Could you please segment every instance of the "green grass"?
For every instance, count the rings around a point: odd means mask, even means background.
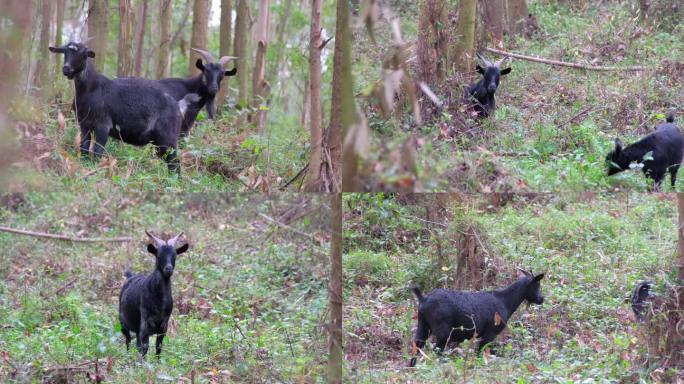
[[[318,215],[289,224],[301,231],[322,235],[328,232],[328,210],[323,197],[283,194],[271,200],[261,195],[240,195],[125,193],[78,192],[26,193],[16,211],[0,208],[0,222],[7,226],[87,237],[131,236],[136,240],[128,243],[74,243],[0,233],[0,346],[0,381],[33,382],[58,379],[53,369],[97,360],[108,382],[178,382],[194,376],[198,382],[322,382],[326,363],[324,323],[327,317],[327,243],[318,244],[295,233],[275,228],[257,214],[275,215],[307,200]],[[153,267],[153,256],[146,254],[144,229],[169,232],[184,230],[191,246],[189,252],[178,257],[173,278],[174,310],[169,332],[159,361],[151,355],[142,363],[135,350],[126,351],[118,322],[118,295],[126,266],[137,272],[149,272]],[[78,382],[86,380],[83,373],[73,376]]]
[[[368,383],[439,382],[620,382],[652,382],[659,357],[648,355],[626,299],[639,281],[650,279],[660,291],[666,283],[674,283],[676,276],[673,268],[677,241],[677,209],[674,195],[612,194],[585,195],[558,194],[515,197],[503,207],[492,205],[488,197],[452,195],[450,204],[435,221],[446,223],[448,228],[424,223],[425,209],[431,202],[400,203],[393,196],[385,197],[381,205],[374,195],[345,195],[345,245],[344,264],[346,273],[345,300],[345,329],[348,343],[346,368],[350,382]],[[457,235],[468,224],[478,227],[486,271],[494,274],[486,289],[501,287],[514,280],[517,266],[545,275],[541,288],[546,300],[542,306],[521,306],[511,320],[507,331],[497,337],[498,356],[476,357],[474,346],[463,344],[456,350],[441,357],[426,348],[428,359],[422,358],[415,369],[408,369],[409,349],[415,324],[416,303],[407,287],[416,283],[426,292],[439,287],[453,287],[456,276]],[[444,264],[440,264],[436,242],[441,239]]]
[[[399,122],[375,116],[374,100],[363,101],[373,135],[368,158],[361,172],[371,185],[381,185],[393,189],[402,189],[396,180],[405,177],[406,171],[396,171],[397,148],[414,132],[420,139],[416,159],[420,184],[428,191],[464,190],[485,191],[492,184],[482,180],[483,174],[499,180],[496,190],[523,189],[531,191],[568,191],[628,189],[644,191],[650,185],[639,171],[629,171],[617,176],[607,177],[604,159],[617,135],[627,144],[636,140],[664,121],[664,113],[672,108],[678,111],[677,120],[681,124],[681,112],[684,99],[676,83],[682,74],[668,68],[667,62],[681,63],[683,57],[675,53],[684,51],[684,28],[666,12],[655,18],[655,25],[640,25],[632,13],[631,5],[626,2],[563,2],[551,0],[529,1],[540,28],[537,34],[530,38],[518,37],[505,43],[505,49],[523,54],[591,65],[619,66],[642,65],[653,69],[640,72],[598,72],[552,66],[514,59],[511,74],[503,77],[497,95],[496,119],[479,125],[469,119],[466,127],[460,127],[452,109],[444,109],[421,127],[412,127],[410,110],[403,111]],[[360,42],[354,46],[357,92],[361,92],[380,78],[379,62],[390,48],[387,24],[381,23],[377,28],[378,43],[371,43],[363,29],[356,30]],[[480,178],[455,183],[453,173],[462,161],[478,153],[481,147],[492,153],[488,156],[504,174],[476,173]],[[417,38],[418,3],[396,2],[405,40],[412,42]],[[461,83],[448,80],[433,88],[444,100],[448,91],[458,96]],[[451,129],[451,136],[446,138],[439,134],[445,128]],[[671,191],[668,178],[663,184],[663,191]],[[459,107],[455,98],[449,108]],[[678,182],[676,190],[683,189]]]

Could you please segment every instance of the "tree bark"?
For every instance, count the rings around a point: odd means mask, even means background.
[[[12,23],[4,25],[3,33],[0,33],[0,46],[7,52],[20,52],[23,54],[4,54],[0,55],[0,96],[0,128],[1,132],[6,125],[7,111],[12,100],[16,100],[18,91],[17,86],[21,77],[17,76],[22,66],[22,58],[25,47],[25,38],[30,34],[32,17],[32,2],[24,0],[4,0],[0,2],[0,14],[7,16],[12,20]],[[0,148],[11,150],[12,145],[8,139],[6,143],[0,143]],[[0,159],[4,163],[4,159]],[[4,189],[1,185],[0,189]]]
[[[329,326],[329,346],[328,369],[328,383],[335,384],[342,383],[343,367],[343,333],[342,329],[343,313],[343,279],[342,256],[342,208],[341,193],[336,193],[331,197],[332,212],[331,216],[332,220],[332,235],[331,246],[330,269],[329,295],[331,320]]]
[[[510,33],[514,35],[522,33],[524,29],[525,21],[528,15],[528,10],[526,0],[508,0],[509,19],[508,21]]]
[[[50,42],[50,28],[52,16],[52,0],[41,0],[41,25],[38,49],[39,57],[37,61],[34,76],[34,84],[38,86],[45,97],[49,96],[50,85],[53,81],[48,81],[48,69],[49,67],[51,54],[48,49]]]
[[[170,77],[170,51],[171,37],[170,33],[172,9],[172,0],[159,0],[159,35],[160,37],[158,58],[156,72],[156,76],[158,79]]]
[[[194,0],[193,14],[192,31],[191,42],[190,47],[208,50],[208,30],[209,12],[211,5],[211,0]],[[189,55],[188,70],[189,75],[195,74],[199,71],[196,67],[195,64],[198,54],[194,53]]]
[[[456,39],[458,40],[455,48],[453,60],[456,71],[462,74],[466,74],[471,72],[473,59],[475,26],[476,26],[477,5],[477,0],[461,0],[459,3],[459,16],[456,31]]]
[[[88,32],[88,36],[94,39],[88,44],[90,49],[96,53],[95,62],[96,68],[100,71],[104,71],[105,60],[107,51],[107,38],[109,19],[109,0],[89,0],[89,8],[87,22]]]
[[[136,77],[141,77],[142,73],[142,60],[144,44],[145,29],[147,17],[148,0],[141,0],[139,7],[136,30],[136,40],[135,69],[135,73],[134,71]]]
[[[483,2],[485,10],[485,24],[484,29],[487,41],[492,43],[496,46],[502,46],[505,26],[504,10],[505,12],[505,0],[487,0]]]
[[[257,29],[257,53],[256,51],[253,79],[253,106],[257,111],[254,117],[254,121],[257,133],[262,133],[264,128],[265,120],[265,112],[259,108],[262,100],[266,98],[268,94],[268,85],[265,80],[265,63],[266,53],[269,41],[270,0],[260,0],[259,11],[259,19]]]
[[[132,28],[131,17],[132,15],[131,0],[119,0],[119,15],[120,19],[119,28],[118,54],[117,67],[117,77],[123,77],[130,76],[132,72],[132,54],[131,56],[132,40],[131,30]]]
[[[437,81],[442,82],[446,75],[446,68],[448,68],[448,51],[447,26],[448,22],[447,13],[447,8],[443,0],[424,0],[420,9],[419,22],[419,29],[417,43],[418,78],[433,87]]]
[[[311,18],[309,48],[309,68],[311,107],[310,118],[311,148],[309,164],[309,170],[306,190],[309,192],[314,192],[318,191],[320,180],[320,175],[322,159],[322,144],[321,91],[322,75],[321,52],[321,24],[322,0],[313,0]]]
[[[678,277],[680,281],[680,284],[684,284],[684,193],[677,193],[678,209],[678,238],[677,255],[679,265],[678,272]]]
[[[221,0],[220,32],[219,40],[220,38],[220,56],[231,56],[232,30],[232,0]],[[229,92],[228,78],[224,78],[223,83],[217,95],[215,103],[216,107],[216,113],[220,115]]]
[[[249,105],[248,86],[248,81],[247,52],[248,38],[249,6],[246,0],[238,0],[234,45],[234,56],[240,57],[240,63],[238,66],[237,76],[238,84],[238,103],[240,107],[246,107]]]
[[[58,0],[56,4],[56,8],[55,35],[55,46],[60,46],[64,43],[62,41],[64,18],[65,0]],[[58,60],[56,59],[54,69],[54,77],[62,76],[61,70],[63,64]]]
[[[336,23],[335,42],[333,63],[332,98],[328,143],[330,149],[333,173],[335,177],[335,185],[342,185],[342,192],[356,190],[357,157],[352,153],[342,153],[342,139],[354,122],[355,114],[355,105],[353,93],[350,16],[350,11],[348,3],[344,1],[338,1],[336,11]]]

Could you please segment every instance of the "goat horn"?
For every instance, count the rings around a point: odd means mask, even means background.
[[[506,56],[501,59],[502,60],[497,61],[494,65],[495,67],[500,68],[503,63],[511,57],[507,56]]]
[[[184,232],[180,232],[179,234],[172,238],[167,241],[167,244],[172,247],[175,247],[175,244],[180,237],[184,234]]]
[[[519,267],[516,267],[516,269],[517,269],[526,275],[531,276],[532,276],[531,272],[525,270]]]
[[[219,63],[223,66],[224,66],[231,60],[235,60],[239,59],[239,57],[231,56],[224,56],[219,59]]]
[[[211,54],[211,53],[205,50],[194,48],[192,48],[190,49],[198,53],[209,63],[215,63],[214,58]]]
[[[89,37],[84,41],[80,44],[86,45],[91,41],[95,39],[95,36],[90,36],[92,37]]]
[[[482,56],[480,53],[477,53],[477,57],[482,61],[484,65],[488,67],[493,66],[493,64]]]
[[[157,247],[160,247],[166,244],[167,243],[163,240],[157,237],[152,234],[147,230],[145,230],[145,232],[155,243]]]

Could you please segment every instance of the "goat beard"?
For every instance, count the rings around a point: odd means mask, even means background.
[[[209,118],[213,120],[215,118],[214,109],[214,98],[212,97],[208,99],[206,103],[206,110],[208,114]]]

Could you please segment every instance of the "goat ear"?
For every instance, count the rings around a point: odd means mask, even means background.
[[[237,72],[237,67],[236,67],[231,70],[229,70],[225,71],[224,75],[227,76],[234,76]]]
[[[506,75],[511,72],[512,68],[511,67],[507,67],[509,68],[506,68],[500,71],[501,76],[502,75]]]
[[[189,249],[189,245],[190,244],[186,243],[180,247],[176,249],[176,255],[184,253]]]
[[[541,280],[544,276],[543,272],[542,274],[540,274],[536,275],[533,279],[533,281],[537,282]]]
[[[196,66],[199,70],[204,71],[204,66],[201,59],[197,59],[196,64]]]
[[[50,51],[50,52],[55,53],[64,53],[65,51],[66,50],[62,47],[56,47],[50,46],[48,47]]]
[[[147,248],[148,252],[153,254],[156,255],[157,253],[157,248],[152,244],[148,244]]]
[[[94,51],[90,50],[87,51],[87,56],[91,58],[95,58],[96,55]]]
[[[621,152],[623,145],[623,144],[619,138],[616,138],[615,141],[615,153],[618,154]]]
[[[483,67],[482,68],[479,64],[477,65],[476,66],[476,71],[481,74],[484,75],[485,71]]]

